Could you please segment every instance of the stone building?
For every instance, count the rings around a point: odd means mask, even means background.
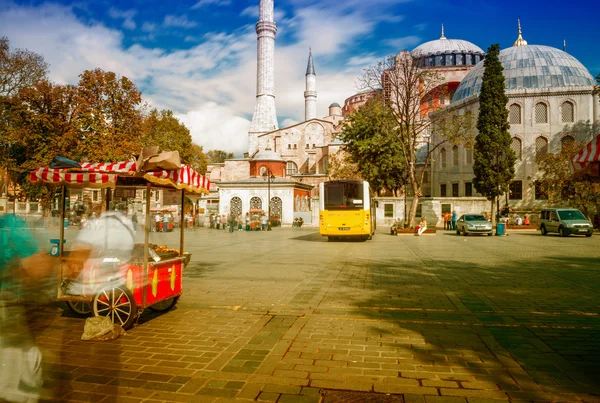
[[[515,179],[511,186],[507,201],[512,208],[522,210],[535,210],[546,204],[546,193],[537,180],[541,176],[535,158],[544,153],[560,151],[562,144],[575,141],[590,141],[590,130],[575,130],[576,125],[591,127],[600,122],[598,94],[593,94],[595,83],[591,74],[576,58],[562,50],[543,45],[529,45],[522,37],[519,23],[518,39],[512,47],[502,50],[499,57],[503,65],[509,114],[510,132],[512,139],[512,149],[516,152]],[[473,175],[473,152],[464,146],[450,144],[439,149],[432,167],[432,197],[464,197],[479,196],[472,185]],[[484,66],[480,61],[463,79],[455,92],[450,105],[444,109],[460,116],[469,112],[476,118],[479,108],[478,97],[481,87]]]

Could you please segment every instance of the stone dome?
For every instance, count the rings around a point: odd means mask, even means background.
[[[335,107],[340,108],[341,106],[337,103],[333,103],[329,106],[330,108]]]
[[[507,92],[530,89],[544,89],[566,87],[572,87],[595,86],[595,80],[589,72],[576,58],[565,52],[551,47],[538,45],[513,46],[500,51],[499,58],[504,68],[505,83]],[[483,62],[480,62],[466,75],[457,89],[452,99],[453,103],[479,93],[481,89],[482,78],[484,70]]]
[[[424,57],[445,54],[463,53],[470,54],[476,54],[485,55],[485,52],[478,46],[468,41],[456,39],[447,39],[443,37],[442,38],[424,43],[415,48],[411,53],[414,57]]]
[[[268,147],[264,150],[260,151],[254,156],[253,161],[267,161],[284,162],[283,158],[280,155],[280,154],[274,151],[269,147]]]

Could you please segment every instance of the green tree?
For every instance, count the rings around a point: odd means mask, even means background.
[[[473,182],[476,190],[491,201],[492,222],[495,223],[495,211],[498,198],[509,190],[509,186],[514,178],[516,156],[511,147],[511,137],[509,132],[508,113],[507,105],[508,101],[505,91],[505,80],[503,74],[503,66],[499,59],[499,44],[494,44],[489,47],[484,63],[484,71],[479,99],[479,113],[477,121],[478,133],[475,140],[473,169],[475,178]]]
[[[342,149],[341,149],[335,153],[328,156],[328,176],[330,180],[362,180],[363,178],[356,163],[351,162],[349,154]]]
[[[233,153],[229,153],[221,150],[212,150],[207,152],[206,153],[208,163],[222,163],[227,159],[235,158]]]
[[[203,151],[202,146],[192,143],[190,154],[190,158],[189,165],[195,170],[200,173],[204,175],[206,173],[207,165],[207,159],[206,155]]]
[[[449,118],[449,113],[442,109],[430,115],[430,111],[423,103],[424,99],[448,96],[444,78],[438,71],[425,67],[423,59],[413,56],[409,51],[403,51],[396,55],[388,57],[366,69],[360,81],[362,88],[373,90],[383,90],[385,105],[396,122],[394,143],[400,150],[402,156],[403,170],[406,174],[407,185],[413,195],[408,216],[408,226],[415,226],[417,209],[420,199],[427,169],[436,150],[447,142],[460,144],[471,136],[472,128],[472,119],[466,115]],[[436,136],[431,136],[435,130]]]
[[[404,159],[400,145],[396,140],[396,130],[397,124],[390,109],[386,107],[381,97],[375,97],[369,101],[356,112],[349,116],[344,125],[343,130],[339,137],[345,144],[342,149],[348,153],[349,161],[357,166],[360,175],[363,179],[368,181],[376,194],[385,189],[395,193],[404,186],[406,176],[405,171]]]
[[[161,150],[170,151],[178,151],[180,155],[182,163],[190,164],[192,161],[192,140],[189,129],[174,116],[172,111],[168,110],[159,111],[154,108],[144,119],[142,126],[142,143],[144,147],[153,146],[158,146]]]

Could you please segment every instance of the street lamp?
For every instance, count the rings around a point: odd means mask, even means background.
[[[268,201],[267,199],[268,207],[267,231],[271,231],[271,207],[270,186],[271,182],[275,179],[275,177],[269,167],[263,167],[267,169],[262,173],[263,178],[267,180],[268,188]]]

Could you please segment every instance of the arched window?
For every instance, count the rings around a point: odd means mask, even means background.
[[[459,164],[459,151],[458,146],[454,145],[452,149],[453,159],[453,166],[458,166]]]
[[[270,203],[271,216],[277,216],[280,220],[282,217],[282,201],[283,200],[278,197],[272,197]]]
[[[561,138],[561,152],[562,152],[569,149],[571,147],[572,147],[575,142],[575,138],[569,135],[567,135]]]
[[[540,136],[536,138],[535,147],[536,145],[536,157],[541,157],[545,156],[548,152],[548,140],[544,137]]]
[[[511,148],[514,152],[516,156],[517,161],[520,161],[522,158],[522,140],[516,137],[513,137],[511,143]]]
[[[446,168],[447,162],[447,152],[445,148],[442,148],[441,153],[440,151],[440,156],[441,164],[442,168]]]
[[[233,197],[230,202],[230,213],[237,216],[238,215],[242,214],[242,200],[238,197]]]
[[[535,123],[541,124],[546,123],[548,123],[548,108],[546,104],[541,102],[535,105]]]
[[[289,176],[294,175],[298,173],[298,169],[297,164],[292,161],[288,161],[286,164],[286,174]]]
[[[561,104],[561,114],[562,122],[574,122],[574,105],[571,101],[567,101]]]
[[[512,124],[521,124],[522,122],[521,110],[521,106],[518,104],[511,104],[509,108],[509,123]]]
[[[258,197],[252,197],[250,200],[250,209],[253,210],[262,210],[262,200]]]
[[[267,173],[267,167],[263,166],[262,165],[259,169],[259,176],[261,176],[261,177],[266,175]]]
[[[473,152],[471,148],[467,148],[465,149],[466,153],[466,164],[472,164],[473,162]]]

